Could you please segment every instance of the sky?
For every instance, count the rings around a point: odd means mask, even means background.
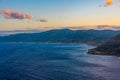
[[[15,30],[34,30],[32,29],[39,30],[45,30],[61,28],[65,28],[80,29],[103,29],[101,28],[108,29],[120,29],[119,27],[120,25],[120,9],[118,6],[118,4],[119,0],[115,0],[114,4],[106,7],[107,6],[104,6],[106,2],[106,0],[0,0],[0,11],[10,10],[13,11],[12,17],[6,18],[7,17],[3,14],[0,15],[0,31]],[[18,13],[24,14],[23,17],[19,19],[17,19],[17,17],[13,15],[16,12],[20,12]],[[25,14],[29,14],[31,15],[31,19],[26,19],[24,16]],[[116,27],[113,27],[114,26]]]

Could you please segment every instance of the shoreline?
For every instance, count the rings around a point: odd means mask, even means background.
[[[97,45],[87,44],[89,43],[69,43],[57,42],[51,43],[53,42],[0,42],[1,43],[8,43],[13,44],[11,43],[15,44],[19,43],[18,44],[22,43],[33,44],[81,44],[89,46],[97,47]],[[96,52],[92,52],[90,51],[95,48],[89,49],[88,48],[88,52],[85,54],[94,55],[107,56],[109,56],[120,57],[120,55],[110,55],[106,53],[102,54],[100,53],[104,53],[103,52],[99,52],[100,54],[94,53]]]
[[[120,57],[120,55],[110,54],[106,52],[103,52],[94,50],[94,48],[92,49],[88,49],[88,50],[87,54],[94,55],[98,55],[105,56],[109,56]]]
[[[89,46],[93,46],[97,47],[99,45],[94,43],[95,44],[93,44],[82,42],[77,42],[79,43],[75,42],[0,42],[1,43],[23,43],[34,44],[32,43],[37,44],[84,44]]]

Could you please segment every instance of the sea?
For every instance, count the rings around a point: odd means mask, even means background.
[[[0,43],[0,80],[120,80],[120,57],[111,56],[93,55],[87,54],[88,49],[95,48],[95,46],[91,46],[83,44],[78,44],[58,43],[15,43]]]

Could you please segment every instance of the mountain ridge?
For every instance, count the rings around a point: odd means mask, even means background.
[[[62,29],[53,29],[55,30],[50,30],[38,33],[24,33],[11,35],[5,36],[1,36],[0,38],[0,42],[51,42],[53,43],[57,42],[68,43],[87,43],[89,44],[94,43],[92,44],[96,43],[94,44],[102,43],[106,41],[112,37],[120,33],[120,31],[104,30],[78,30]]]

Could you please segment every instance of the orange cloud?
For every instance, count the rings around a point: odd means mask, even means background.
[[[106,1],[107,6],[113,5],[113,2],[115,1],[111,0],[106,0]]]
[[[25,14],[26,19],[31,19],[31,15],[27,13],[28,14]]]
[[[114,0],[106,0],[106,3],[104,5],[100,5],[100,7],[106,7],[110,6],[114,4]]]

